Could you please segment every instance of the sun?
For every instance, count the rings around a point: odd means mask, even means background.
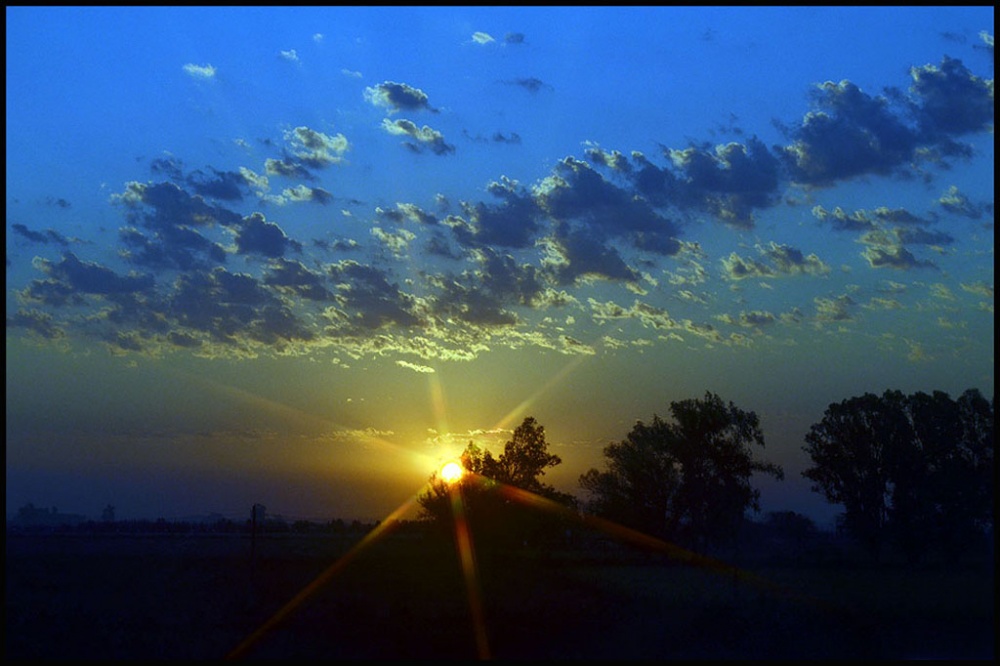
[[[458,462],[450,461],[443,465],[439,473],[440,478],[449,485],[455,483],[461,479],[464,474],[464,470]]]

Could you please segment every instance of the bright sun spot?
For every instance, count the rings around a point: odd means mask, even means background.
[[[440,476],[446,483],[451,484],[456,482],[463,476],[464,471],[461,465],[456,462],[452,461],[445,464],[440,471]]]

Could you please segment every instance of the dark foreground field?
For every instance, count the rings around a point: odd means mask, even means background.
[[[866,566],[786,567],[749,566],[743,571],[762,578],[735,582],[733,576],[671,563],[665,557],[622,550],[566,548],[541,552],[478,553],[477,568],[485,642],[476,643],[469,598],[459,561],[451,541],[399,532],[373,543],[244,653],[243,658],[660,658],[993,658],[995,634],[993,566],[907,569]],[[6,659],[213,659],[225,657],[360,539],[359,535],[269,536],[257,539],[255,566],[251,567],[251,541],[247,535],[6,535]]]

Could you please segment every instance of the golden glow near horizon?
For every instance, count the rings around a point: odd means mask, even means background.
[[[449,485],[455,483],[461,479],[464,474],[464,469],[458,462],[450,461],[443,465],[439,473],[440,478]]]

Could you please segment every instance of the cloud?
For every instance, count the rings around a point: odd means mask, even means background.
[[[285,139],[290,142],[293,154],[308,167],[318,169],[343,161],[343,154],[350,149],[350,145],[343,133],[332,136],[310,129],[304,126],[299,126],[285,133]]]
[[[197,65],[188,63],[183,66],[183,71],[194,78],[207,80],[212,79],[216,76],[216,68],[209,64],[203,65]]]
[[[186,183],[192,187],[196,193],[202,196],[228,201],[241,201],[249,183],[242,172],[234,171],[223,172],[210,168],[212,174],[207,174],[199,170],[193,172],[186,177]]]
[[[268,269],[263,278],[263,283],[280,291],[292,294],[313,301],[333,301],[333,294],[324,284],[325,278],[322,273],[310,270],[301,263],[297,261],[279,258],[268,266]]]
[[[412,363],[404,360],[397,360],[395,365],[421,373],[434,373],[436,372],[434,368],[429,366]]]
[[[47,340],[54,340],[66,338],[66,331],[54,323],[53,317],[48,313],[42,312],[36,309],[19,309],[14,315],[6,317],[6,325],[7,329],[18,328],[23,328],[35,335]]]
[[[917,268],[936,268],[935,263],[928,261],[920,261],[904,247],[900,245],[889,246],[872,246],[865,249],[862,254],[872,268],[891,268],[899,270],[907,270]]]
[[[868,216],[866,211],[862,210],[858,210],[848,214],[840,206],[836,207],[831,211],[817,205],[812,210],[812,214],[822,222],[830,223],[833,229],[840,231],[868,231],[875,228],[875,224]]]
[[[529,92],[535,94],[544,89],[550,90],[554,90],[553,86],[550,85],[535,77],[528,77],[502,81],[504,84],[517,86],[523,88]]]
[[[472,41],[478,44],[483,45],[495,42],[495,40],[492,36],[487,33],[478,31],[472,34]]]
[[[568,157],[560,161],[553,170],[555,175],[543,180],[535,189],[538,206],[563,225],[563,235],[568,238],[571,234],[569,227],[581,229],[580,239],[586,236],[599,243],[614,238],[624,239],[637,249],[667,256],[676,254],[680,247],[676,239],[679,232],[673,222],[657,213],[647,202],[605,179],[584,162]]]
[[[510,32],[505,34],[504,41],[507,44],[522,44],[526,43],[524,34],[519,32]],[[992,40],[990,43],[992,44]]]
[[[944,56],[940,66],[928,65],[910,68],[910,74],[913,81],[910,89],[916,97],[912,107],[925,142],[938,141],[944,138],[985,130],[993,125],[994,111],[993,81],[981,79],[970,72],[960,60]]]
[[[952,185],[936,202],[947,212],[972,219],[980,219],[985,214],[993,214],[993,204],[972,203],[966,195],[961,192],[957,186]]]
[[[279,51],[278,57],[282,59],[289,62],[300,63],[300,60],[297,53],[295,49],[288,50]]]
[[[404,142],[405,145],[415,152],[422,152],[426,148],[435,154],[440,155],[455,153],[455,147],[447,143],[441,133],[425,125],[419,129],[416,124],[409,120],[403,119],[393,121],[383,118],[382,127],[388,134],[409,136],[416,139],[417,143]]]
[[[289,239],[278,225],[267,221],[261,213],[257,212],[245,218],[239,226],[235,240],[238,254],[255,254],[275,258],[283,256],[289,249],[301,251],[301,245],[296,241]]]
[[[428,102],[428,96],[422,91],[406,84],[387,81],[375,86],[366,88],[363,93],[365,100],[376,106],[388,109],[390,114],[400,111],[417,111],[426,110],[437,114],[438,110],[430,106]]]
[[[813,100],[816,110],[808,112],[800,123],[789,132],[794,142],[779,151],[793,181],[804,185],[828,186],[838,181],[866,174],[887,174],[911,159],[918,144],[919,136],[893,112],[886,96],[872,97],[846,79],[839,83],[825,82],[814,89]]]
[[[854,319],[852,311],[857,304],[851,297],[845,294],[833,298],[821,297],[815,297],[813,300],[816,307],[816,320],[823,322],[835,322],[850,321]]]
[[[344,314],[343,317],[349,325],[371,330],[396,325],[406,328],[419,326],[421,320],[416,313],[417,302],[413,297],[402,292],[396,284],[390,282],[386,273],[377,268],[363,265],[351,260],[345,260],[329,266],[329,276],[337,281],[336,290],[338,304],[351,310],[353,314]]]
[[[324,189],[320,188],[312,188],[301,184],[293,188],[287,188],[282,191],[282,196],[293,202],[311,202],[326,205],[332,202],[334,197],[331,193]]]
[[[79,303],[81,294],[95,296],[111,296],[141,292],[149,292],[155,285],[155,278],[149,274],[120,275],[112,270],[93,262],[82,261],[73,252],[66,252],[60,261],[55,262],[42,258],[36,259],[35,266],[50,278],[44,281],[36,280],[31,282],[23,294],[27,300],[45,302],[55,305],[64,305],[70,302]]]
[[[28,229],[25,225],[18,223],[13,223],[11,226],[14,231],[31,242],[41,244],[48,244],[52,243],[66,247],[70,244],[70,240],[61,234],[49,228],[43,232],[38,232]]]
[[[739,257],[734,251],[729,257],[721,260],[727,277],[733,281],[747,278],[778,277],[784,275],[803,275],[822,276],[830,273],[830,267],[815,254],[804,255],[801,250],[788,245],[772,242],[764,247],[758,246],[761,258],[767,260],[766,264],[761,261]]]
[[[717,146],[711,152],[707,145],[679,150],[671,150],[667,152],[685,192],[680,199],[697,201],[698,205],[722,221],[738,227],[749,228],[753,226],[753,210],[772,206],[777,203],[780,163],[759,139],[753,137],[745,144],[733,142]]]
[[[434,279],[438,292],[433,303],[433,310],[437,315],[481,326],[513,326],[521,320],[510,308],[517,306],[536,306],[540,304],[545,292],[537,271],[534,266],[517,263],[511,255],[500,253],[488,248],[483,248],[473,252],[473,258],[478,264],[477,270],[467,270],[458,275],[450,273]]]
[[[462,205],[468,220],[452,215],[444,221],[452,230],[460,244],[467,247],[525,248],[533,245],[541,229],[544,216],[533,196],[516,181],[503,177],[497,181],[491,182],[487,188],[488,192],[502,202],[498,204],[480,203]]]
[[[287,158],[279,160],[274,158],[267,158],[265,161],[265,174],[272,176],[279,176],[293,178],[300,178],[311,179],[312,175],[301,165]]]

